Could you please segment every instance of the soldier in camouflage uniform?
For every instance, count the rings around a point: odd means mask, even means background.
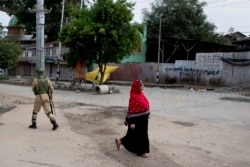
[[[52,96],[54,88],[53,87],[51,82],[48,78],[43,75],[45,73],[41,70],[37,70],[37,79],[34,79],[33,83],[32,84],[32,89],[35,95],[34,108],[33,107],[32,120],[32,124],[28,127],[34,129],[36,129],[37,128],[36,123],[37,116],[42,106],[44,110],[46,115],[47,115],[51,122],[53,126],[52,130],[56,130],[59,126],[56,122],[56,120],[50,108],[49,100],[52,100]]]

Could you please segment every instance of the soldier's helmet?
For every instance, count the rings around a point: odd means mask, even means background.
[[[44,71],[40,69],[38,69],[36,70],[37,76],[42,76],[44,73]]]

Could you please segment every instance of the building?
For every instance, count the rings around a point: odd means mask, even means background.
[[[146,55],[147,45],[146,47],[147,39],[147,25],[145,22],[143,25],[143,33],[139,35],[141,35],[141,47],[137,48],[134,52],[135,53],[131,53],[131,55],[122,59],[120,63],[126,63],[141,62],[145,62],[146,60]]]
[[[231,42],[232,45],[233,43],[246,37],[247,36],[241,33],[242,32],[236,31],[238,32],[233,32],[225,35],[225,37],[227,37]]]
[[[21,75],[22,76],[35,76],[36,62],[36,40],[33,35],[29,35],[25,34],[25,28],[23,25],[19,25],[18,22],[17,17],[13,16],[10,21],[8,26],[6,27],[7,29],[7,34],[4,38],[4,40],[12,42],[19,42],[23,50],[22,54],[19,57],[18,65],[14,68],[9,70],[8,73],[9,76]],[[60,56],[59,53],[59,43],[60,42],[56,41],[55,42],[45,43],[45,62],[46,76],[52,77],[56,77],[58,68],[59,68],[65,64],[61,56],[64,52],[64,48],[62,51]]]
[[[9,22],[8,26],[6,27],[7,29],[7,34],[3,39],[7,41],[20,43],[21,47],[25,50],[26,46],[31,44],[35,42],[35,40],[33,37],[33,35],[29,35],[25,34],[25,28],[23,25],[19,25],[17,19],[14,15]],[[24,51],[22,55],[20,55],[18,65],[16,68],[11,69],[8,71],[8,75],[30,75],[33,73],[31,69],[33,69],[34,65],[34,60],[33,62],[32,56],[34,57],[35,55],[31,53],[29,56],[27,53],[26,55]]]
[[[26,35],[24,26],[18,24],[17,17],[12,17],[9,24],[8,28],[8,33],[4,40],[15,41],[20,43],[23,49],[23,53],[20,55],[17,67],[10,70],[9,75],[13,76],[17,75],[26,76],[31,76],[31,77],[35,76],[36,62],[36,39],[31,35]],[[44,47],[45,59],[45,75],[51,78],[56,78],[59,72],[60,74],[60,78],[73,78],[75,73],[76,73],[74,69],[69,69],[66,65],[62,56],[67,50],[62,48],[61,55],[59,55],[59,44],[58,40],[53,42],[45,43]],[[141,62],[145,62],[146,58],[145,54],[146,52],[147,27],[145,23],[144,26],[143,32],[141,35],[141,47],[137,48],[134,53],[127,57],[121,60],[121,63]],[[87,64],[83,67],[86,69],[81,68],[84,74],[88,71],[93,70],[94,65]],[[85,68],[89,67],[88,69]]]
[[[244,37],[246,38],[242,38],[234,42],[233,44],[237,46],[242,50],[246,51],[250,51],[250,37]]]

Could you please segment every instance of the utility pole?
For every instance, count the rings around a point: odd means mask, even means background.
[[[60,41],[59,42],[58,56],[57,61],[57,68],[56,81],[58,81],[60,76],[60,64],[62,52],[62,45]],[[60,31],[62,29],[64,17],[64,8],[65,0],[63,0],[62,5],[62,11],[61,18]]]
[[[44,71],[45,73],[45,62],[44,45],[44,31],[45,17],[45,13],[48,13],[52,10],[48,10],[44,9],[44,0],[37,0],[36,9],[27,9],[32,13],[36,13],[36,69],[39,69]]]
[[[81,10],[83,6],[83,0],[81,0],[80,7]]]
[[[158,52],[157,67],[157,71],[156,80],[158,84],[159,82],[159,72],[160,74],[159,70],[160,72],[159,68],[160,58],[161,44],[161,28],[162,14],[158,17],[160,17],[159,30],[158,46]]]

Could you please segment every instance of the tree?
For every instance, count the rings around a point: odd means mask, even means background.
[[[20,0],[19,2],[15,0],[0,0],[0,10],[9,14],[10,15],[14,15],[15,11],[14,8],[17,8],[13,6],[16,6],[16,3],[20,3]]]
[[[14,15],[17,17],[19,24],[25,25],[27,35],[28,34],[36,34],[36,15],[35,13],[31,13],[28,9],[35,9],[35,6],[37,2],[36,0],[10,0],[6,1],[0,1],[0,10],[4,11],[10,15]],[[45,34],[47,35],[48,41],[58,40],[58,35],[60,28],[61,19],[62,5],[62,0],[44,0],[44,9],[52,9],[50,13],[46,14],[45,15]],[[65,7],[64,18],[69,18],[69,12],[72,7],[72,6],[76,6],[76,4],[77,0],[66,0],[65,3]]]
[[[2,23],[0,23],[0,40],[4,34],[3,28],[4,29],[2,25]]]
[[[214,32],[216,27],[214,24],[207,21],[207,17],[203,11],[203,7],[207,4],[204,2],[199,2],[199,0],[157,0],[156,3],[151,4],[151,11],[145,10],[143,11],[143,15],[144,21],[148,23],[148,35],[155,37],[159,35],[159,29],[160,17],[161,15],[162,34],[160,35],[167,37],[172,37],[186,39],[193,39],[202,41],[213,42],[217,42],[217,41],[221,43],[225,42],[222,37]]]
[[[97,0],[91,8],[86,8],[82,10],[73,10],[72,15],[73,19],[69,24],[65,25],[59,35],[59,38],[66,47],[70,48],[70,51],[67,57],[67,62],[74,66],[77,61],[83,60],[95,63],[98,65],[101,78],[100,84],[104,83],[103,82],[104,73],[106,69],[106,64],[109,62],[118,62],[124,57],[129,55],[134,49],[138,47],[141,41],[140,35],[138,32],[138,25],[133,25],[129,22],[133,19],[132,9],[134,5],[133,3],[129,3],[124,0],[118,0],[114,3],[113,0]]]
[[[17,65],[18,59],[18,58],[22,52],[22,49],[19,43],[9,42],[1,40],[0,41],[0,68],[4,68],[3,69],[7,68],[11,68]]]

